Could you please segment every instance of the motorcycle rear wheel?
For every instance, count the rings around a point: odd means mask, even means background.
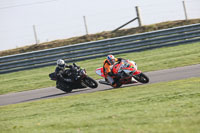
[[[91,88],[97,88],[98,87],[98,83],[93,79],[88,76],[84,78],[83,81],[84,84]]]
[[[139,75],[135,75],[134,78],[139,82],[144,83],[148,83],[149,81],[149,79],[145,74],[141,73]]]
[[[56,88],[57,88],[67,93],[70,93],[72,90],[72,88],[68,85],[67,84],[60,81],[57,81],[56,84]]]

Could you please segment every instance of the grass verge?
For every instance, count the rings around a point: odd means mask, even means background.
[[[18,104],[3,106],[0,107],[0,128],[3,133],[16,133],[29,132],[27,133],[42,132],[64,133],[81,132],[101,133],[108,132],[118,133],[125,132],[165,132],[198,133],[200,130],[200,78],[193,78],[189,79],[167,82],[127,87],[105,91],[58,98]]]
[[[139,69],[145,72],[149,71],[165,69],[195,64],[199,64],[200,62],[200,42],[198,43],[194,43],[190,44],[171,47],[166,47],[147,51],[141,52],[128,53],[126,54],[116,55],[116,57],[120,57],[125,58],[132,60],[134,60],[138,65],[138,69]],[[0,75],[0,94],[4,94],[8,93],[34,89],[43,88],[53,86],[55,86],[55,82],[49,80],[48,74],[54,71],[55,67],[56,66],[50,66],[52,67],[47,67],[43,68],[24,71],[16,72],[8,74],[4,74]],[[101,67],[102,67],[104,58],[98,58],[96,59],[83,61],[76,63],[87,70],[89,76],[96,79],[100,78],[95,72],[96,68]]]

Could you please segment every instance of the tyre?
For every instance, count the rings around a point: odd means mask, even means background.
[[[73,88],[71,87],[69,87],[71,86],[66,84],[66,83],[59,81],[57,81],[56,84],[56,88],[57,88],[67,93],[70,93],[71,92]]]
[[[139,82],[144,83],[148,83],[149,81],[149,79],[145,74],[141,73],[139,75],[135,75],[134,78]]]
[[[97,88],[98,87],[98,83],[93,79],[87,76],[87,77],[84,78],[83,81],[84,84],[91,88]]]

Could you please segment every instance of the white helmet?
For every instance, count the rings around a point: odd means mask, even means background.
[[[58,59],[57,62],[57,66],[62,69],[65,67],[65,61],[61,59]]]
[[[112,55],[108,55],[107,58],[107,60],[112,66],[115,62],[115,57]]]

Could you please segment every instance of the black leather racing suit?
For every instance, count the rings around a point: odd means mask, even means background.
[[[58,67],[56,67],[55,71],[55,75],[57,79],[65,82],[73,82],[74,78],[73,76],[73,72],[77,69],[81,68],[78,66],[77,66],[74,62],[73,65],[65,65],[65,68],[69,68],[66,72],[67,77],[65,77],[64,79],[63,74],[65,71],[65,69],[62,69]]]

